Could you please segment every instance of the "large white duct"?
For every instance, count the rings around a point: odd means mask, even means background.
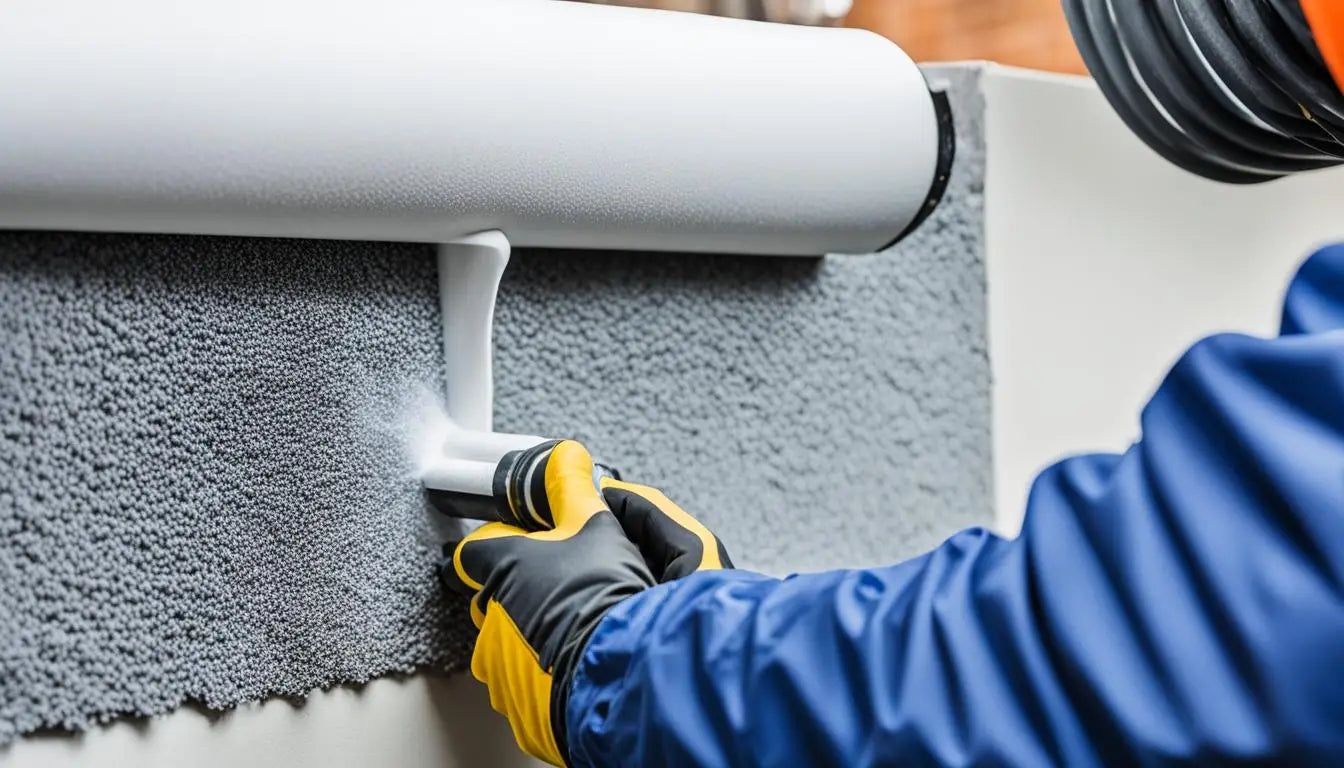
[[[794,27],[656,11],[531,0],[393,0],[377,3],[330,0],[197,2],[49,0],[0,6],[0,227],[446,242],[479,231],[500,230],[514,245],[795,254],[873,251],[899,237],[926,208],[950,153],[940,114],[917,66],[894,44],[867,31]]]

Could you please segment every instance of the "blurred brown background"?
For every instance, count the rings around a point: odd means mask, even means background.
[[[871,29],[897,42],[918,61],[985,59],[1013,65],[1070,73],[1086,73],[1065,22],[1060,0],[588,0],[600,3],[651,7],[802,24],[843,25]]]
[[[916,60],[986,59],[1013,65],[1063,72],[1083,74],[1085,70],[1065,22],[1060,0],[855,0],[845,24],[874,30],[896,41]]]

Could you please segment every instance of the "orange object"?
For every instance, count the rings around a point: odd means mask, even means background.
[[[1310,24],[1316,41],[1338,85],[1344,90],[1344,0],[1301,0],[1301,6]]]
[[[869,29],[893,40],[917,61],[948,61],[966,59],[987,59],[1005,64],[1086,75],[1087,70],[1075,46],[1059,0],[855,0],[845,26]]]

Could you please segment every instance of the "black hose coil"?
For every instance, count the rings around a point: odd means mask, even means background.
[[[1156,152],[1182,168],[1210,179],[1232,183],[1257,183],[1298,172],[1344,163],[1344,94],[1335,83],[1316,44],[1298,0],[1062,0],[1072,33],[1091,74],[1125,123]]]

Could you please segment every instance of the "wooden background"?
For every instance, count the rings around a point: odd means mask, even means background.
[[[845,23],[850,26],[871,29],[897,42],[918,61],[938,61],[986,59],[1012,65],[1070,73],[1085,73],[1085,69],[1074,45],[1059,0],[852,0],[853,7]],[[819,10],[828,5],[820,0],[587,0],[596,3],[638,6],[756,18],[764,11],[766,20],[827,24]]]
[[[846,25],[872,29],[897,42],[918,61],[973,59],[987,59],[1007,64],[1063,72],[1085,74],[1085,69],[1071,38],[1059,0],[856,0]]]

